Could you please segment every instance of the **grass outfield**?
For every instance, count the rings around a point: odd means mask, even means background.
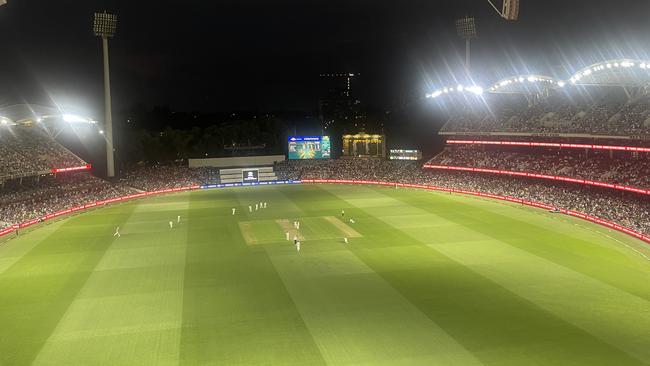
[[[433,192],[362,186],[304,185],[201,191],[151,198],[105,208],[49,224],[0,246],[0,365],[451,365],[650,365],[650,263],[645,243],[577,219],[500,202]],[[302,252],[285,239],[286,228],[295,218],[301,221]],[[247,205],[266,200],[269,208],[249,214]],[[182,222],[170,231],[168,221],[182,215]],[[340,210],[356,220],[355,225],[340,219]],[[119,224],[122,238],[111,236]],[[237,215],[231,216],[231,207],[238,207]],[[343,244],[343,235],[349,237],[350,245]]]

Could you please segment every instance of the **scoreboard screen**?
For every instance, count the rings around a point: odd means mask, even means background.
[[[313,159],[329,159],[331,156],[330,150],[331,146],[329,136],[290,136],[288,142],[288,157],[290,160]]]

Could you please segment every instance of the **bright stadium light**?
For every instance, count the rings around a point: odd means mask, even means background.
[[[86,118],[81,116],[70,114],[64,114],[63,113],[62,118],[65,122],[72,123],[90,123],[89,119]]]
[[[110,179],[115,176],[114,167],[114,151],[113,142],[112,119],[111,103],[110,80],[108,39],[113,37],[117,29],[117,16],[106,12],[94,14],[93,28],[93,32],[95,36],[101,37],[103,46],[104,81],[105,91],[105,117],[107,161],[107,175]]]

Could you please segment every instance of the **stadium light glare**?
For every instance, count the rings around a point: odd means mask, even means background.
[[[558,86],[562,88],[563,87],[565,86],[565,82],[563,81],[559,81],[557,84]]]
[[[90,123],[89,119],[86,118],[81,116],[70,114],[64,114],[63,113],[62,118],[65,122],[72,123]]]
[[[102,134],[103,136],[104,132],[103,130],[99,130],[99,134]]]

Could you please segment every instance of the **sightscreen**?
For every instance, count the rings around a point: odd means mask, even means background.
[[[330,150],[331,146],[329,136],[290,136],[288,142],[288,157],[290,160],[311,159],[328,159],[331,157]]]

